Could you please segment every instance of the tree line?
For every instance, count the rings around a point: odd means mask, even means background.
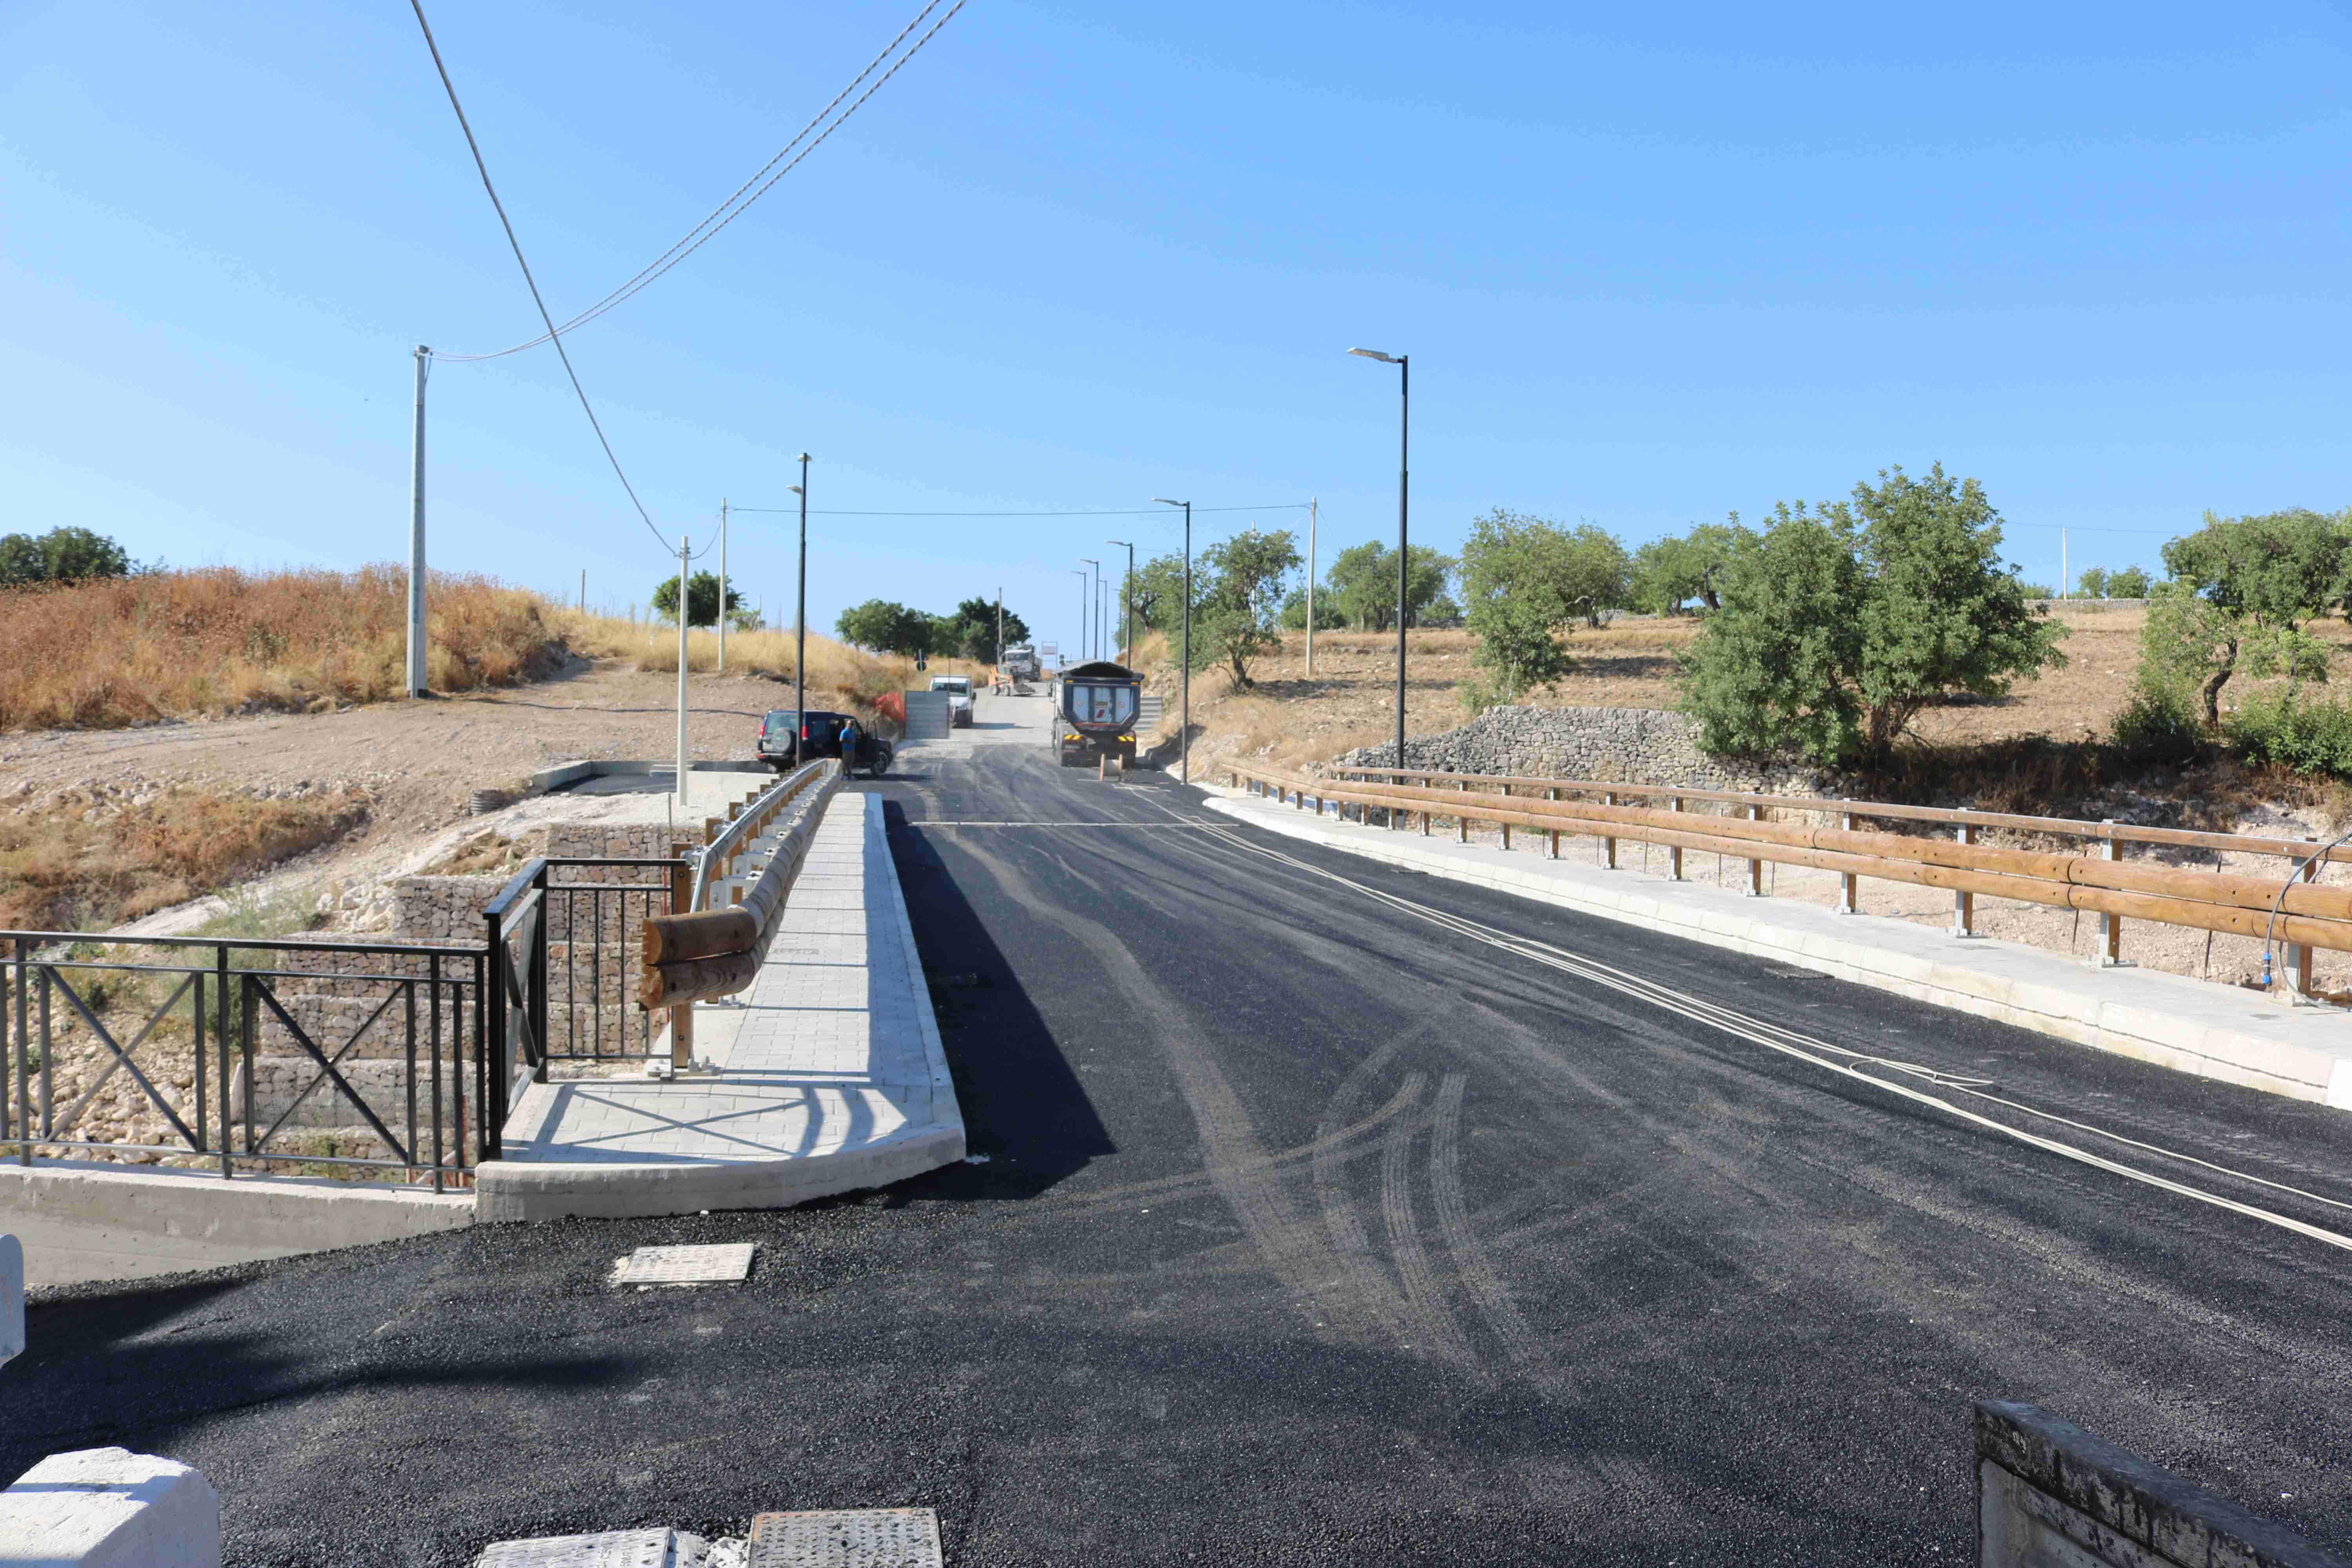
[[[875,651],[916,658],[951,657],[983,663],[995,663],[1001,653],[999,607],[994,600],[974,596],[961,602],[950,615],[934,615],[880,599],[871,599],[843,612],[836,621],[836,633],[843,641]],[[1024,619],[1009,606],[1002,610],[1002,647],[1028,643],[1031,632]]]

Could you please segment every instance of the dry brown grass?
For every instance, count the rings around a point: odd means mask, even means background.
[[[405,571],[392,564],[345,573],[317,571],[248,573],[230,568],[165,572],[111,581],[0,591],[0,730],[116,727],[164,718],[267,710],[298,711],[385,699],[403,690],[405,647]],[[463,690],[530,679],[560,663],[562,647],[539,596],[482,578],[436,574],[429,596],[428,679],[436,690]]]
[[[872,653],[814,633],[806,638],[811,707],[824,706],[868,710],[884,693],[924,687],[932,676],[960,674],[986,681],[991,667],[960,659],[934,658],[919,672],[909,657]],[[677,627],[654,626],[555,608],[550,617],[569,647],[592,657],[626,659],[642,670],[674,672],[678,665]],[[795,679],[795,637],[789,630],[728,634],[728,673],[789,683]],[[706,674],[718,668],[718,638],[715,631],[691,630],[688,636],[688,669]]]
[[[270,799],[178,788],[131,805],[55,801],[0,817],[0,927],[53,930],[100,930],[256,876],[278,863],[343,836],[366,819],[368,801],[357,792]]]

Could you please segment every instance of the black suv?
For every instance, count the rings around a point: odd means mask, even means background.
[[[764,717],[756,747],[757,757],[782,773],[799,764],[803,752],[808,759],[842,756],[841,734],[853,716],[837,711],[808,710],[804,715],[789,710],[770,710]],[[862,768],[877,779],[887,770],[895,754],[891,743],[860,724],[858,755],[845,762],[845,770],[851,773]]]
[[[782,773],[797,764],[803,747],[809,758],[838,756],[840,733],[850,714],[812,710],[804,715],[790,710],[771,710],[764,716],[756,748],[757,757]]]

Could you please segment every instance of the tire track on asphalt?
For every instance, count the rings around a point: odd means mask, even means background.
[[[1430,1180],[1440,1232],[1451,1256],[1457,1277],[1513,1363],[1522,1373],[1547,1388],[1555,1388],[1561,1381],[1539,1337],[1521,1311],[1478,1240],[1468,1218],[1460,1172],[1460,1130],[1466,1074],[1446,1074],[1440,1088],[1432,1123]]]
[[[1281,1287],[1321,1336],[1363,1345],[1383,1345],[1388,1340],[1376,1306],[1368,1305],[1352,1288],[1351,1277],[1318,1225],[1301,1216],[1261,1142],[1246,1109],[1214,1059],[1210,1044],[1189,1026],[1185,1005],[1150,974],[1127,945],[1099,923],[1069,912],[1049,898],[1022,871],[991,849],[968,842],[964,847],[1033,916],[1062,930],[1090,952],[1172,1069],[1206,1150],[1210,1175]]]
[[[1412,1156],[1419,1137],[1420,1117],[1396,1119],[1387,1127],[1381,1166],[1382,1211],[1391,1253],[1396,1264],[1407,1300],[1427,1340],[1427,1351],[1440,1361],[1475,1373],[1482,1383],[1489,1383],[1444,1299],[1423,1246],[1412,1203]]]

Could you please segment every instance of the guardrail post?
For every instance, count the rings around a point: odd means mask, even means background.
[[[1466,815],[1457,815],[1457,842],[1465,844],[1469,842],[1468,818]],[[1460,791],[1466,796],[1469,792],[1468,780],[1460,781]]]
[[[1557,860],[1559,857],[1559,830],[1553,829],[1549,832],[1549,858]],[[1556,802],[1559,796],[1557,788],[1547,788],[1546,798]]]
[[[2312,997],[2315,990],[2312,972],[2314,949],[2308,944],[2293,944],[2288,947],[2290,983],[2288,999],[2291,1004],[2299,1004]],[[2315,839],[2305,839],[2311,847],[2310,855],[2295,876],[2305,882],[2315,881],[2320,863],[2318,857],[2321,846]]]
[[[2120,950],[2121,917],[2104,911],[2099,916],[2099,952],[2095,962],[2101,967],[2121,966]],[[2111,832],[2103,841],[2101,858],[2111,862],[2118,858],[2116,842]],[[2104,818],[2103,826],[2113,828],[2115,818]]]
[[[1507,851],[1511,848],[1511,826],[1507,820],[1499,824],[1502,848]],[[1506,780],[1501,786],[1501,794],[1507,803],[1510,797],[1510,784]]]
[[[1679,881],[1684,880],[1683,848],[1678,846],[1671,846],[1669,849],[1670,867],[1668,875],[1670,880]],[[1675,813],[1683,813],[1685,808],[1683,797],[1678,794],[1670,795],[1670,810]]]
[[[1748,885],[1746,897],[1756,898],[1764,896],[1763,875],[1763,860],[1750,858],[1748,862]],[[1748,821],[1760,822],[1762,818],[1762,806],[1752,802],[1748,808]]]
[[[1851,915],[1858,912],[1858,874],[1848,872],[1841,874],[1841,900],[1834,912],[1843,915]],[[1842,815],[1843,831],[1849,833],[1855,832],[1855,816],[1849,810]]]
[[[1974,938],[1977,934],[1973,930],[1973,892],[1957,889],[1954,894],[1954,918],[1951,934],[1959,939]],[[1963,846],[1974,845],[1977,840],[1977,825],[1964,822],[1956,827],[1956,840]]]
[[[670,1065],[674,1070],[690,1068],[693,1060],[693,1005],[691,1002],[673,1004],[668,1010],[671,1037]],[[684,861],[692,846],[683,842],[671,845],[671,853],[677,863],[671,868],[671,907],[674,913],[688,913],[691,898],[691,871]]]

